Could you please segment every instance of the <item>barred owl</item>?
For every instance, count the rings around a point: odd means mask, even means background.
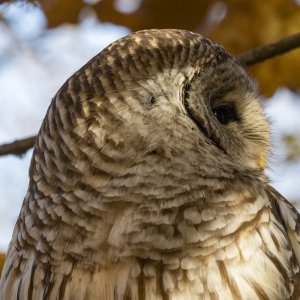
[[[30,167],[30,183],[13,234],[2,275],[0,287],[0,299],[99,299],[103,300],[142,299],[206,299],[299,299],[299,269],[300,255],[299,216],[294,207],[269,185],[264,169],[269,150],[269,127],[260,105],[256,86],[236,60],[213,42],[195,33],[179,30],[148,30],[138,32],[114,42],[68,79],[53,99],[37,137]]]

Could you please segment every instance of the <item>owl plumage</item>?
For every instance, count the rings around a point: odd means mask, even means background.
[[[197,34],[180,30],[145,30],[133,34],[111,44],[66,81],[52,101],[37,138],[31,162],[29,187],[10,244],[0,283],[0,299],[67,299],[136,300],[223,299],[299,299],[299,279],[300,247],[299,214],[292,205],[270,186],[264,172],[264,166],[269,150],[269,127],[260,105],[256,87],[239,63],[219,46]]]

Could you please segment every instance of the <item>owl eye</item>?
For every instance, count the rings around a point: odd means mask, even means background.
[[[226,125],[231,122],[236,121],[239,119],[235,108],[233,105],[224,105],[217,107],[212,110],[213,112],[213,113],[221,124]]]

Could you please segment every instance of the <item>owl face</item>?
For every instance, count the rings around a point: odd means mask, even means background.
[[[249,78],[243,69],[233,59],[230,58],[218,65],[205,68],[201,74],[194,76],[190,82],[186,83],[182,95],[182,101],[189,117],[193,120],[204,137],[205,141],[216,150],[223,153],[225,157],[232,161],[251,168],[264,168],[269,146],[269,128],[268,123],[262,111],[257,94],[255,85]]]
[[[143,78],[128,78],[128,84],[135,83],[136,87],[130,87],[123,91],[123,96],[126,100],[126,105],[116,99],[112,101],[118,103],[118,107],[114,112],[122,121],[122,125],[115,131],[126,145],[126,149],[131,149],[131,145],[136,144],[138,151],[132,151],[132,158],[137,159],[140,154],[141,159],[149,155],[162,157],[170,160],[183,159],[190,166],[195,163],[204,165],[208,167],[227,168],[226,164],[231,166],[228,171],[232,172],[231,165],[260,170],[264,168],[269,146],[269,127],[260,105],[255,84],[248,76],[242,67],[229,56],[219,63],[205,65],[199,73],[197,66],[188,65],[186,69],[170,68],[163,69],[159,72],[154,72]],[[133,113],[125,112],[128,101]],[[111,95],[111,100],[115,97]],[[155,165],[158,160],[154,160]]]

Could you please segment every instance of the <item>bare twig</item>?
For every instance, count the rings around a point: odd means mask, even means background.
[[[256,48],[242,54],[237,57],[240,62],[245,65],[249,66],[263,61],[274,57],[278,55],[283,54],[296,48],[300,46],[300,33],[298,33],[282,39],[276,42]],[[9,154],[20,155],[24,154],[27,150],[33,147],[36,136],[33,136],[28,138],[16,141],[12,143],[0,145],[0,156]]]
[[[36,136],[33,136],[31,137],[19,140],[13,141],[15,142],[0,145],[0,156],[6,155],[8,154],[12,154],[21,156],[23,154],[28,150],[33,147]]]
[[[259,63],[266,60],[285,53],[294,49],[300,46],[300,33],[295,34],[282,39],[276,42],[259,47],[256,48],[241,54],[237,57],[239,61],[243,64],[248,66]]]

